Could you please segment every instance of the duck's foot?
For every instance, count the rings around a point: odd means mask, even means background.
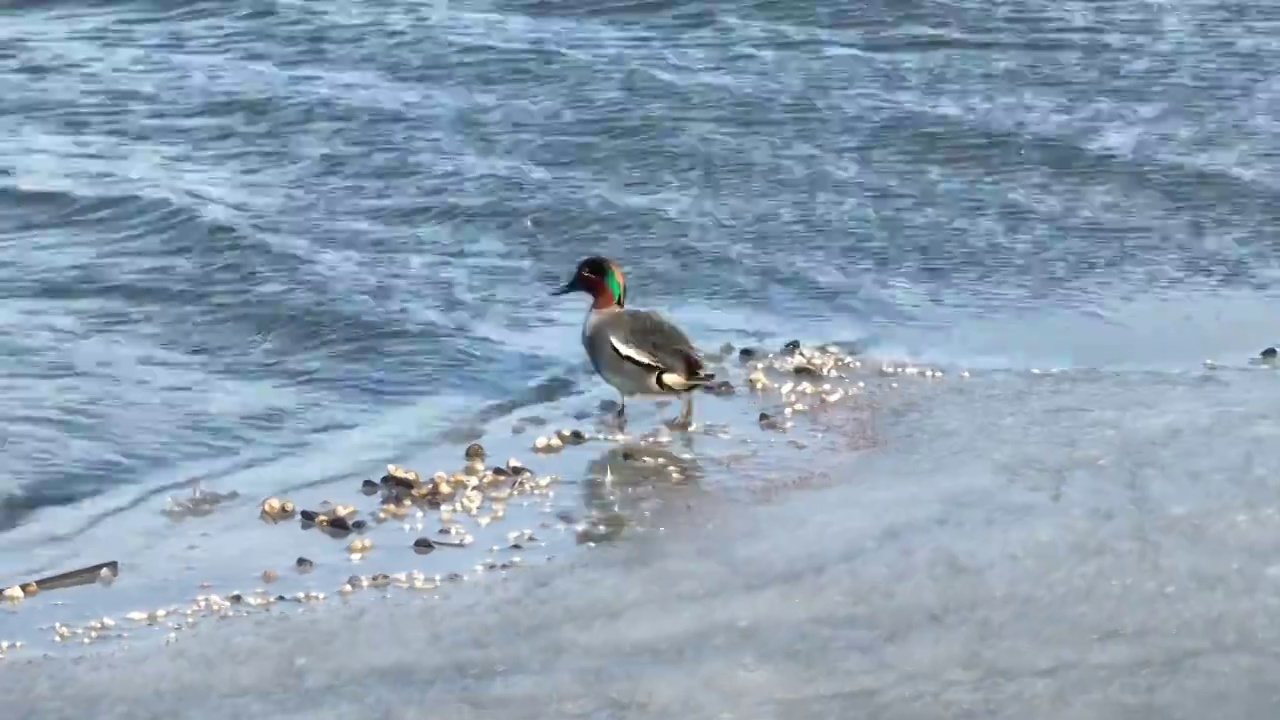
[[[694,425],[692,421],[683,417],[683,415],[664,422],[664,424],[669,430],[674,431],[686,432],[692,429]]]

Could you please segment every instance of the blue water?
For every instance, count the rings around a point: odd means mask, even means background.
[[[1206,357],[1234,365],[1280,339],[1280,81],[1280,8],[1267,3],[1098,1],[793,3],[354,2],[147,2],[9,4],[0,15],[0,441],[0,536],[35,538],[41,518],[64,518],[62,542],[122,503],[151,501],[186,480],[235,477],[242,488],[265,490],[309,476],[364,472],[437,432],[581,393],[611,396],[586,370],[577,336],[584,302],[548,296],[584,255],[609,254],[627,271],[629,303],[675,316],[700,344],[861,339],[873,348],[958,367],[1019,371],[1044,367],[1088,368],[1104,374],[1053,391],[1122,425],[1126,408],[1152,406],[1156,424],[1211,415],[1244,398],[1270,408],[1271,377],[1231,378],[1220,396],[1178,390]],[[1214,440],[1190,430],[1167,441],[1195,459],[1267,458],[1264,433]],[[960,393],[945,403],[960,446],[994,457],[997,435],[967,420]],[[1072,459],[1083,441],[1063,433],[1041,443],[1037,460]],[[1054,422],[1048,410],[1012,422]],[[1020,389],[997,392],[1016,411]]]

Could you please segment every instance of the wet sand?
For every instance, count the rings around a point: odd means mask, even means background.
[[[787,444],[804,434],[764,435],[697,450],[704,473],[696,485],[638,483],[635,493],[619,492],[618,509],[645,528],[538,567],[479,574],[429,595],[359,592],[351,598],[200,624],[168,646],[77,648],[72,659],[13,653],[0,674],[0,685],[14,713],[44,717],[210,717],[263,712],[274,717],[475,717],[1028,718],[1258,718],[1280,709],[1280,630],[1272,608],[1280,574],[1279,445],[1280,425],[1271,409],[1275,372],[1243,367],[1179,372],[1011,372],[924,382],[882,377],[867,397],[872,417],[849,408],[817,417],[823,438],[803,450]],[[559,486],[555,500],[578,508],[611,504],[586,480]],[[566,463],[601,457],[611,448],[592,442],[556,457]],[[728,448],[766,445],[773,448],[734,468]],[[700,410],[738,408],[751,400],[700,401]],[[555,531],[547,553],[571,546],[570,532]]]

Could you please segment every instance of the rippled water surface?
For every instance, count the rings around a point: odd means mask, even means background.
[[[154,516],[162,496],[194,478],[251,495],[371,469],[447,430],[581,394],[611,397],[586,371],[578,336],[584,302],[547,295],[585,254],[610,254],[626,269],[631,305],[670,312],[700,343],[858,340],[875,350],[996,373],[987,382],[927,397],[877,420],[888,439],[923,422],[954,445],[890,443],[867,472],[925,478],[921,467],[999,457],[1020,440],[1013,428],[1044,427],[1034,456],[972,467],[964,482],[985,507],[1005,507],[1003,467],[1045,493],[1070,485],[1090,442],[1129,437],[1120,453],[1180,452],[1158,475],[1132,469],[1135,496],[1103,484],[1064,506],[1122,517],[1137,503],[1217,518],[1274,508],[1274,376],[1265,372],[1200,373],[1205,357],[1235,366],[1279,338],[1280,7],[1267,3],[1092,1],[841,3],[304,2],[9,3],[0,15],[0,443],[0,576],[42,565],[30,553],[80,557],[86,532],[125,535],[134,515]],[[1018,530],[1014,507],[921,534],[922,542],[976,548]],[[906,485],[885,512],[947,501],[946,481]],[[1029,585],[1045,582],[1040,566],[1013,571],[993,559],[973,572]],[[1269,708],[1276,686],[1263,680],[1236,695],[1244,709]],[[1246,556],[1264,547],[1220,524],[1221,541]],[[1026,370],[1074,368],[1055,384],[1024,384]],[[824,501],[835,518],[861,500],[845,490]],[[1202,613],[1263,612],[1256,607],[1217,608],[1207,588]],[[794,717],[779,695],[751,707]],[[1049,618],[1050,600],[1036,599],[1029,616]],[[1061,407],[1027,402],[1047,391]],[[1062,596],[1088,605],[1075,585]]]

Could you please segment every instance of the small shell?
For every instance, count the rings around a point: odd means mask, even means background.
[[[268,516],[274,517],[281,514],[282,506],[282,501],[275,497],[268,497],[261,502],[261,511]]]
[[[4,589],[0,595],[2,595],[4,599],[11,601],[18,601],[23,599],[26,596],[21,587],[15,585]]]

